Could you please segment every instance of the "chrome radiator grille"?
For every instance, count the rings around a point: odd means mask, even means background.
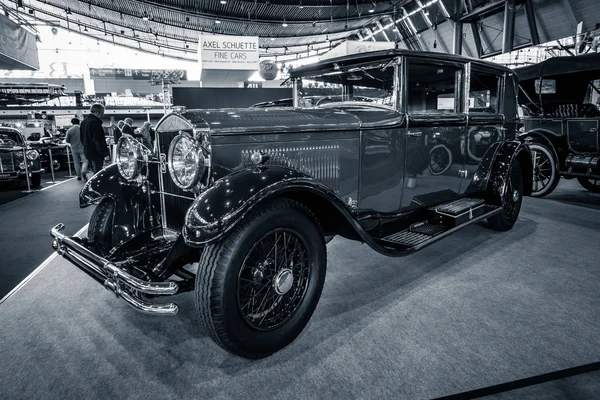
[[[261,149],[260,152],[269,156],[269,158],[264,165],[269,166],[280,166],[296,170],[304,173],[323,183],[335,191],[339,190],[339,145],[331,144],[333,145],[301,146],[289,146],[274,148]],[[251,160],[251,154],[258,150],[242,150],[242,156],[243,166],[248,167],[254,165]]]
[[[0,172],[10,172],[15,170],[15,162],[14,157],[12,152],[1,151],[0,154]]]
[[[194,195],[181,189],[175,185],[170,176],[166,162],[169,146],[171,142],[178,134],[178,132],[161,132],[157,134],[157,148],[162,162],[155,161],[150,163],[150,169],[148,178],[154,188],[158,188],[157,192],[159,196],[162,224],[164,228],[175,231],[182,231],[185,215],[194,200]]]

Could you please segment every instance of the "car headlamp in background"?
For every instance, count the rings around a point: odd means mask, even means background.
[[[170,145],[168,153],[168,167],[170,175],[175,184],[182,189],[186,190],[195,186],[203,175],[205,168],[205,158],[204,151],[200,143],[187,132],[180,132],[180,134],[173,139]]]
[[[117,166],[120,173],[126,180],[133,180],[139,176],[144,160],[144,153],[142,148],[142,144],[130,135],[124,134],[119,140],[117,146]]]
[[[39,153],[35,150],[30,150],[26,152],[26,154],[27,158],[32,161],[38,159],[39,157]]]

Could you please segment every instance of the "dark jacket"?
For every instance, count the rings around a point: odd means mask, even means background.
[[[101,120],[93,114],[89,114],[81,123],[80,130],[81,141],[83,145],[85,158],[94,159],[103,158],[111,154],[107,145]]]
[[[132,136],[134,136],[134,131],[132,127],[126,124],[125,124],[122,129],[122,133],[124,134],[128,134]]]
[[[122,135],[122,131],[117,127],[119,126],[114,126],[113,129],[113,136],[115,144],[118,143],[119,140]]]

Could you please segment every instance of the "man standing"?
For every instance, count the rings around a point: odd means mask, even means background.
[[[84,149],[84,154],[91,164],[94,173],[98,173],[103,167],[105,157],[109,156],[110,152],[106,142],[101,118],[103,117],[105,109],[103,105],[96,103],[91,106],[90,113],[83,121],[80,127],[81,135],[81,139]]]
[[[70,146],[77,178],[80,182],[81,178],[87,180],[88,162],[84,154],[84,150],[80,135],[80,122],[78,118],[71,119],[72,127],[67,130],[65,140]]]
[[[124,134],[128,134],[132,136],[134,136],[134,131],[132,127],[133,121],[131,118],[125,118],[124,123],[124,125],[122,129],[122,133]]]
[[[124,127],[125,123],[123,120],[119,120],[113,131],[114,139],[115,144],[117,144],[119,140],[122,135],[123,125]]]

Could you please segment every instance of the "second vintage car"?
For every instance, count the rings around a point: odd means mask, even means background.
[[[600,53],[592,53],[585,55],[552,58],[540,63],[515,70],[519,77],[520,91],[519,100],[524,111],[524,131],[518,137],[528,143],[532,152],[534,169],[533,186],[533,196],[540,197],[550,194],[556,187],[560,178],[571,179],[576,178],[583,187],[593,193],[600,193]]]
[[[477,221],[486,220],[492,229],[503,231],[511,229],[518,217],[523,197],[531,193],[532,162],[528,146],[514,139],[517,114],[515,75],[501,66],[458,56],[406,51],[384,51],[341,57],[291,71],[295,108],[193,110],[168,114],[157,124],[155,149],[146,149],[128,134],[119,139],[116,164],[107,167],[91,178],[80,193],[81,208],[96,204],[85,239],[65,236],[62,223],[51,230],[55,250],[139,311],[170,315],[178,312],[177,304],[163,300],[181,292],[193,291],[201,325],[215,342],[236,355],[259,359],[283,348],[299,336],[314,312],[323,288],[327,265],[326,236],[336,235],[367,244],[375,251],[391,257],[410,255]],[[299,107],[302,83],[313,81],[335,85],[341,98],[339,102],[308,108]],[[431,149],[441,142],[453,153],[451,166],[442,173],[429,173]],[[480,138],[475,158],[463,147],[470,132]],[[351,101],[354,96],[368,96],[377,102]]]

